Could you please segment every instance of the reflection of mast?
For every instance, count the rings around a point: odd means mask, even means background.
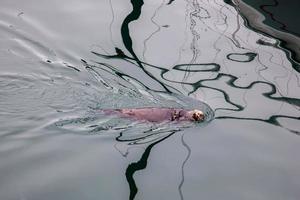
[[[132,12],[127,15],[122,24],[121,29],[121,34],[123,42],[126,48],[130,53],[133,57],[133,58],[141,69],[151,78],[159,83],[165,90],[167,92],[171,93],[171,92],[168,88],[149,72],[145,69],[142,63],[137,56],[134,51],[132,47],[132,40],[129,31],[129,23],[136,20],[140,17],[141,13],[141,10],[144,3],[143,0],[131,0],[131,3],[133,8]]]
[[[184,134],[182,134],[181,140],[184,147],[187,149],[188,153],[185,159],[182,164],[181,168],[181,172],[182,178],[180,183],[178,187],[178,189],[180,196],[181,200],[183,200],[182,187],[185,179],[184,178],[184,167],[189,158],[191,154],[191,150],[189,146],[185,143],[184,138]]]
[[[149,145],[144,152],[141,158],[138,162],[136,162],[129,164],[127,168],[125,173],[127,181],[129,185],[130,191],[129,200],[133,200],[135,197],[137,193],[138,189],[136,185],[135,181],[133,177],[134,173],[137,171],[145,169],[147,166],[147,161],[150,154],[152,148],[157,144],[161,142],[166,139],[178,131],[176,130],[172,131],[168,134],[168,135],[157,141]]]

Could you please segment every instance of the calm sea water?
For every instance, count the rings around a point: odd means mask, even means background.
[[[152,1],[91,0],[39,1],[1,0],[0,12],[0,200],[40,200],[149,199],[225,199],[298,200],[300,196],[300,158],[297,154],[300,150],[299,100],[300,96],[299,65],[290,58],[289,51],[280,47],[280,41],[251,29],[233,6],[220,0]],[[207,114],[206,121],[200,124],[186,123],[167,123],[155,124],[130,120],[102,114],[101,109],[127,107],[178,107],[187,109],[200,108]]]

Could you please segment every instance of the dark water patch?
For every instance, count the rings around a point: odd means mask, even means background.
[[[238,13],[239,11],[241,15],[245,20],[245,24],[250,28],[254,29],[259,32],[277,39],[279,41],[277,47],[283,49],[293,64],[293,68],[298,72],[300,72],[299,66],[300,60],[300,49],[298,48],[300,43],[300,38],[296,35],[292,33],[289,31],[282,32],[280,28],[278,29],[274,26],[267,24],[264,23],[264,19],[263,15],[259,11],[254,9],[243,1],[241,0],[235,0],[233,5],[231,2],[231,6],[237,7]]]
[[[288,2],[283,0],[265,0],[259,1],[249,0],[245,0],[243,1],[257,10],[259,10],[265,17],[264,23],[277,29],[291,33],[295,35],[300,36],[300,29],[298,25],[300,24],[299,18],[296,17],[300,7],[300,2],[297,0],[289,0]]]

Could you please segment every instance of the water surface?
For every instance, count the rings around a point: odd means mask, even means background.
[[[300,148],[299,130],[300,102],[299,66],[291,57],[288,49],[281,48],[279,40],[251,29],[235,7],[220,0],[154,1],[120,1],[116,0],[86,1],[13,1],[3,0],[0,9],[0,157],[0,199],[14,200],[19,199],[43,200],[58,199],[231,199],[299,199],[300,158],[296,155]],[[156,124],[130,120],[101,114],[99,110],[107,108],[140,107],[154,107],[201,108],[207,115],[206,121],[200,124],[188,123],[166,123]]]

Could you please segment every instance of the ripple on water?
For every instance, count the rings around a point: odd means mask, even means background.
[[[117,71],[109,71],[102,68],[89,67],[88,70],[94,78],[98,81],[102,96],[97,101],[96,106],[91,108],[82,116],[70,117],[66,116],[53,124],[51,128],[57,128],[65,130],[72,133],[88,135],[119,135],[119,139],[123,141],[139,141],[139,143],[149,140],[153,141],[172,131],[178,131],[189,127],[198,126],[202,126],[210,122],[214,118],[214,113],[210,107],[206,104],[197,100],[182,95],[157,92],[146,90],[144,86],[129,77],[124,80],[121,74],[119,77]],[[142,121],[137,121],[120,117],[116,115],[108,115],[103,113],[102,109],[138,108],[143,108],[146,107],[182,108],[187,109],[201,109],[206,115],[205,121],[201,123],[185,122],[176,123],[172,122],[154,123]]]

